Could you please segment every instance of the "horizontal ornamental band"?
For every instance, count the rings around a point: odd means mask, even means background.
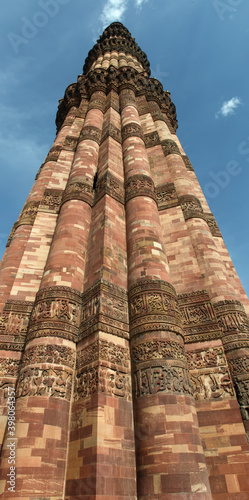
[[[93,184],[87,179],[79,177],[80,178],[75,178],[71,180],[69,180],[62,198],[62,204],[70,200],[80,200],[85,202],[91,206],[92,206],[93,202]]]
[[[78,337],[78,329],[80,322],[80,314],[82,299],[82,294],[76,290],[69,287],[57,286],[46,288],[37,293],[33,310],[31,316],[29,330],[27,335],[27,339],[30,340],[33,338],[45,337],[49,336],[63,338],[74,341],[77,341]]]
[[[143,130],[142,132],[142,127],[136,123],[129,123],[129,124],[124,126],[122,129],[122,139],[124,142],[127,138],[138,137],[142,140],[144,141]]]
[[[149,280],[145,279],[132,286],[129,292],[129,303],[130,325],[130,330],[131,336],[148,331],[153,331],[164,330],[178,334],[183,335],[182,330],[181,313],[178,305],[176,293],[174,288],[171,284],[161,280]]]
[[[156,194],[154,184],[152,180],[149,176],[136,174],[128,178],[128,179],[125,183],[125,202],[127,203],[129,200],[138,196],[146,196],[151,198],[156,201]]]
[[[164,91],[162,85],[156,80],[138,72],[137,70],[131,67],[125,66],[118,69],[112,66],[107,69],[96,69],[89,71],[87,75],[80,76],[77,83],[72,88],[71,86],[66,90],[64,98],[59,101],[56,123],[59,131],[71,106],[79,106],[82,91],[84,94],[84,99],[91,99],[89,108],[95,108],[100,109],[104,112],[106,108],[106,103],[104,104],[103,92],[107,96],[113,90],[118,93],[125,89],[132,89],[136,96],[145,95],[148,100],[153,100],[160,106],[159,110],[152,111],[152,115],[155,113],[154,119],[161,119],[165,121],[164,112],[166,114],[174,132],[177,128],[176,110],[168,91]],[[94,95],[99,92],[100,94]]]
[[[86,140],[91,140],[95,141],[99,146],[101,139],[102,131],[98,127],[92,126],[84,126],[80,134],[79,141],[80,142]]]

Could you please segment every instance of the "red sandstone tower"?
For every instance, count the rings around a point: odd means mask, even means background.
[[[170,500],[249,499],[249,449],[246,432],[249,428],[249,328],[248,320],[249,303],[232,263],[213,215],[210,211],[192,167],[176,136],[177,123],[175,109],[169,94],[156,79],[151,78],[148,60],[122,23],[114,23],[107,28],[89,54],[78,82],[69,86],[60,102],[56,121],[58,130],[55,142],[38,172],[34,185],[9,238],[0,269],[1,405],[0,424],[2,447],[0,495],[3,500],[165,499]]]

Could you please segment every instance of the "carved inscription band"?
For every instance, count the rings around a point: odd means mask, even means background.
[[[62,204],[70,200],[80,200],[85,202],[91,206],[92,206],[93,202],[93,186],[88,179],[82,178],[75,178],[71,180],[69,180],[69,181],[64,192],[62,200]]]
[[[170,284],[161,280],[144,280],[132,286],[129,292],[130,326],[131,337],[137,334],[147,331],[155,331],[162,330],[171,331],[176,333],[182,335],[180,310],[178,304],[176,294],[174,287]]]
[[[147,196],[155,200],[156,202],[156,194],[154,184],[152,180],[149,176],[136,174],[130,177],[129,178],[125,183],[125,199],[126,203],[131,199],[138,196]]]
[[[48,336],[52,336],[64,338],[70,340],[77,341],[78,335],[78,330],[80,322],[80,309],[82,298],[82,294],[76,290],[66,287],[54,286],[56,287],[49,287],[38,292],[30,320],[30,325],[28,333],[28,340],[39,337]]]

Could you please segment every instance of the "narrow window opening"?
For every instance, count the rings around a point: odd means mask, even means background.
[[[97,171],[94,176],[93,183],[93,190],[97,189],[96,188],[97,180],[97,176],[98,178]]]

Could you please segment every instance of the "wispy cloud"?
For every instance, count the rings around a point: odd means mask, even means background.
[[[129,1],[130,0],[107,0],[103,8],[102,12],[100,16],[100,20],[102,23],[103,30],[109,23],[116,21],[122,21],[125,13],[128,7]],[[139,8],[141,7],[143,3],[147,2],[149,0],[133,0],[135,7]]]
[[[224,101],[220,109],[216,114],[215,117],[218,118],[219,116],[223,116],[225,117],[234,114],[235,111],[238,106],[242,104],[241,99],[238,97],[234,97],[227,101]]]
[[[114,21],[121,21],[126,10],[128,5],[128,0],[107,0],[106,4],[105,4],[101,14],[100,19],[103,25],[103,29],[105,27],[110,23]]]
[[[140,7],[143,3],[147,1],[148,0],[135,0],[135,5],[136,7]]]

